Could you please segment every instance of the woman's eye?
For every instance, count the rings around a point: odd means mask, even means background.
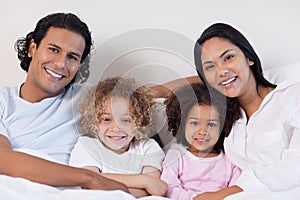
[[[207,71],[214,69],[215,66],[213,65],[207,65],[205,68],[206,72]]]
[[[231,60],[234,56],[233,55],[229,55],[225,57],[225,61]]]

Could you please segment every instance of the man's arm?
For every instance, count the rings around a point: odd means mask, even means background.
[[[160,85],[155,85],[150,87],[155,91],[156,91],[156,97],[159,98],[164,98],[166,97],[173,91],[177,88],[182,86],[186,84],[196,83],[200,83],[202,82],[198,76],[192,76],[188,77],[177,79],[174,80]]]
[[[36,182],[53,186],[62,186],[66,187],[79,186],[86,189],[114,190],[122,190],[128,192],[128,188],[123,184],[113,180],[104,177],[98,174],[86,169],[77,168],[59,164],[52,162],[33,156],[26,154],[21,152],[13,151],[11,144],[8,139],[4,136],[0,134],[0,174],[3,174],[14,177],[21,177]]]

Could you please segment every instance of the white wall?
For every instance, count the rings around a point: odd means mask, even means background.
[[[191,75],[195,73],[193,66],[193,48],[194,42],[199,36],[203,29],[215,22],[227,22],[240,30],[251,42],[259,55],[265,68],[275,67],[300,62],[300,30],[299,26],[300,12],[300,1],[296,0],[250,0],[252,1],[230,0],[223,1],[217,0],[135,0],[89,0],[83,1],[75,0],[71,1],[67,0],[28,0],[24,1],[12,0],[1,0],[0,12],[1,35],[0,40],[1,45],[0,50],[2,59],[0,78],[0,86],[18,84],[24,80],[26,74],[21,70],[13,47],[16,40],[34,29],[36,22],[47,14],[58,11],[71,12],[78,14],[89,26],[94,37],[95,45],[91,81],[95,81],[112,75],[127,74],[147,83],[158,83],[168,81],[174,78]]]

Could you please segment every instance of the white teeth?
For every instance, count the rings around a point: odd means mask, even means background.
[[[119,140],[125,138],[125,136],[109,136],[110,139],[115,140]]]
[[[235,80],[236,77],[233,77],[231,78],[226,81],[222,82],[222,85],[226,85]]]
[[[45,70],[52,76],[56,78],[62,78],[63,76],[55,73],[47,69]]]

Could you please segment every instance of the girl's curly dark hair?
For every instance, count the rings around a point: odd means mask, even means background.
[[[168,117],[168,130],[177,138],[177,142],[181,143],[187,146],[190,144],[186,141],[185,134],[185,126],[188,114],[194,105],[203,105],[214,106],[220,115],[221,133],[218,141],[214,147],[214,149],[218,151],[224,149],[223,142],[224,142],[224,138],[228,136],[233,124],[241,115],[239,106],[235,103],[233,99],[229,99],[214,89],[213,88],[209,88],[205,85],[201,83],[191,83],[193,84],[188,84],[179,88],[173,93],[165,100],[167,119]]]
[[[77,74],[71,82],[72,83],[76,81],[83,82],[87,80],[89,76],[89,71],[90,53],[93,43],[91,36],[91,32],[89,31],[88,26],[75,15],[71,13],[53,13],[55,14],[50,14],[43,18],[39,20],[33,32],[28,33],[26,37],[19,38],[16,42],[14,47],[18,54],[17,54],[20,61],[20,66],[24,71],[28,72],[29,66],[32,59],[31,57],[28,57],[28,54],[30,43],[33,40],[36,44],[38,49],[40,43],[47,33],[50,27],[62,28],[73,32],[81,35],[85,40],[85,48],[81,60],[81,65],[77,73]]]
[[[101,81],[95,86],[87,93],[82,101],[79,106],[79,110],[81,114],[80,123],[80,128],[82,133],[90,137],[97,138],[99,131],[98,125],[106,106],[106,101],[113,97],[121,97],[129,100],[129,112],[137,131],[136,139],[146,138],[148,134],[144,131],[152,121],[152,116],[153,112],[152,107],[154,104],[154,92],[150,88],[146,86],[142,86],[133,78],[128,78],[114,77],[112,78],[108,78],[103,81]]]

